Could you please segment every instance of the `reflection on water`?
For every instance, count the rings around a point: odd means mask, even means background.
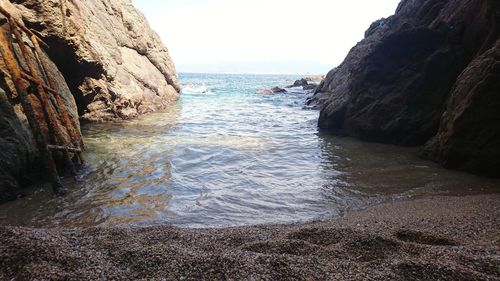
[[[437,164],[418,158],[418,148],[399,147],[392,145],[362,142],[349,138],[323,136],[321,145],[325,164],[323,168],[328,171],[332,168],[342,172],[337,178],[330,178],[331,182],[324,187],[330,191],[325,194],[333,201],[346,200],[351,203],[345,204],[347,210],[361,206],[391,201],[414,199],[432,195],[446,195],[457,196],[500,192],[500,181],[496,179],[491,179],[451,170],[445,169]]]
[[[317,133],[316,124],[318,112],[302,110],[304,94],[256,95],[256,90],[293,82],[296,77],[272,76],[186,75],[180,78],[188,85],[202,85],[209,89],[204,93],[185,93],[180,101],[165,111],[141,117],[137,120],[114,124],[96,124],[84,126],[83,131],[87,147],[86,156],[87,164],[76,183],[66,178],[65,185],[71,190],[67,197],[53,197],[49,189],[39,186],[26,198],[0,206],[0,223],[36,226],[148,225],[169,223],[190,227],[198,227],[291,222],[338,215],[347,211],[390,200],[403,200],[433,194],[469,194],[479,192],[499,192],[499,182],[445,169],[416,157],[415,149],[359,142],[351,139],[334,137]]]

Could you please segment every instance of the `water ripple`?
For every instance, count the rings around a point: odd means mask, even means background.
[[[7,224],[39,226],[56,225],[72,226],[173,224],[190,227],[229,226],[263,223],[285,223],[339,215],[347,211],[390,200],[414,198],[427,194],[456,194],[498,190],[498,182],[447,170],[417,158],[414,149],[363,143],[344,138],[337,138],[319,133],[316,128],[318,112],[301,109],[305,96],[301,94],[257,95],[255,91],[277,85],[290,84],[298,77],[276,76],[184,75],[182,81],[193,88],[204,86],[210,94],[194,91],[184,95],[180,101],[166,110],[119,124],[94,124],[83,128],[87,149],[86,153],[87,165],[76,183],[66,178],[65,185],[71,190],[67,197],[52,197],[50,189],[37,186],[27,198],[0,206],[0,221]],[[11,213],[21,214],[13,219]]]

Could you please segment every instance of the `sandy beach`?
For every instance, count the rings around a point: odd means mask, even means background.
[[[344,217],[331,220],[289,225],[266,225],[217,229],[182,229],[170,226],[131,228],[36,229],[4,226],[0,227],[0,280],[7,280],[112,280],[142,279],[147,280],[500,280],[500,194],[487,194],[462,197],[435,197],[406,202],[387,203],[348,214]]]

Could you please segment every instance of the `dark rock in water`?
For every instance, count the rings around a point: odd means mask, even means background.
[[[303,78],[295,81],[293,85],[290,85],[285,88],[296,88],[300,87],[305,91],[312,91],[316,89],[317,85],[318,84],[311,84],[307,81],[313,81],[308,79],[313,79],[313,77],[308,77],[310,78]]]
[[[319,123],[320,128],[339,134],[357,137],[364,140],[406,145],[422,145],[428,142],[424,154],[449,166],[466,170],[491,174],[492,170],[500,171],[500,138],[498,100],[498,81],[500,77],[497,66],[499,58],[496,52],[497,41],[500,37],[500,2],[493,0],[474,1],[460,0],[403,0],[399,6],[394,16],[376,21],[366,32],[366,37],[353,48],[340,66],[330,72],[307,102],[307,106],[317,106],[321,108]]]
[[[284,89],[278,87],[274,87],[274,88],[262,90],[257,92],[259,94],[268,94],[280,93],[284,93],[288,92]]]
[[[301,78],[303,79],[297,80],[295,81],[293,85],[288,86],[285,88],[300,87],[308,86],[308,82],[305,78]]]

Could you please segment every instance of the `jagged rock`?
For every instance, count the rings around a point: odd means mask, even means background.
[[[134,118],[139,115],[162,109],[178,98],[180,89],[177,73],[166,48],[156,33],[151,30],[144,16],[134,8],[130,0],[88,0],[84,1],[24,0],[12,0],[22,12],[24,21],[28,27],[37,30],[50,46],[49,54],[64,75],[76,99],[82,119],[90,121],[104,121]]]
[[[296,80],[293,85],[288,86],[285,88],[300,87],[306,86],[308,85],[308,81],[304,78],[298,80]]]
[[[168,52],[156,34],[149,27],[143,15],[134,8],[129,0],[90,0],[86,1],[26,0],[0,0],[0,6],[7,11],[22,25],[35,31],[49,46],[42,51],[41,58],[45,63],[54,88],[60,95],[71,120],[79,130],[79,114],[83,120],[102,121],[132,118],[140,114],[162,109],[179,97],[178,78]],[[17,197],[23,191],[20,187],[42,179],[44,170],[37,147],[25,114],[20,105],[10,78],[6,78],[0,84],[0,202]],[[9,26],[5,17],[0,15],[0,30],[10,39]],[[26,64],[23,60],[17,42],[13,42],[13,48],[20,65],[26,70]],[[0,67],[4,77],[8,76],[8,72],[1,58]],[[63,128],[62,135],[66,140],[70,133],[62,126],[58,126]],[[33,99],[33,107],[41,109],[40,103]],[[30,53],[34,48],[25,37]],[[43,113],[39,113],[36,117],[43,121]],[[53,108],[56,113],[62,108]],[[44,132],[48,133],[47,126]]]
[[[287,92],[286,90],[278,87],[276,87],[269,89],[261,90],[256,93],[261,94],[270,94],[279,93],[283,93]]]
[[[20,186],[32,182],[31,175],[35,172],[39,172],[43,171],[43,165],[39,160],[39,153],[25,114],[23,111],[8,70],[5,66],[3,56],[0,60],[0,66],[4,78],[0,79],[0,202],[15,198],[21,193]],[[65,79],[56,66],[49,57],[46,52],[42,51],[42,60],[45,65],[45,69],[52,83],[52,88],[60,94],[65,108],[77,130],[80,130],[77,109],[74,99],[66,83]],[[23,25],[21,20],[22,16],[21,12],[9,2],[5,0],[0,0],[0,6],[7,11]],[[15,54],[21,66],[28,72],[23,56],[18,46],[17,42],[13,41],[12,50]],[[6,37],[10,37],[10,28],[4,15],[0,14],[0,32],[4,33]],[[32,57],[34,57],[33,47],[27,43]],[[63,128],[63,135],[68,138],[69,133]],[[32,104],[36,107],[41,107],[36,101]],[[60,126],[64,128],[60,120],[58,120]],[[24,41],[28,42],[26,36]]]
[[[317,84],[312,83],[311,85],[309,82],[310,81],[314,81],[311,79],[317,79],[314,77],[305,77],[307,78],[302,78],[298,80],[295,81],[294,84],[284,87],[287,88],[298,88],[298,87],[302,88],[303,91],[312,91],[316,89],[317,85]]]
[[[483,55],[495,45],[495,41],[500,37],[500,3],[495,0],[470,1],[464,0],[402,0],[394,16],[374,22],[366,33],[366,37],[353,48],[340,66],[331,70],[307,103],[310,107],[321,107],[319,122],[321,128],[335,133],[357,137],[365,140],[407,145],[422,145],[437,134],[436,139],[427,147],[433,157],[452,166],[476,172],[487,171],[482,163],[495,164],[491,169],[500,170],[499,160],[492,160],[492,155],[498,155],[500,138],[497,127],[500,111],[485,105],[498,100],[492,95],[463,84],[474,85],[478,82],[487,81],[496,72],[481,71],[473,75],[463,71],[469,67],[477,69]],[[484,110],[480,118],[459,112],[475,112]],[[468,98],[484,96],[481,102],[468,102]],[[476,129],[466,129],[462,124],[475,124]],[[453,117],[460,116],[461,122],[451,121]],[[490,81],[490,87],[495,88]]]

